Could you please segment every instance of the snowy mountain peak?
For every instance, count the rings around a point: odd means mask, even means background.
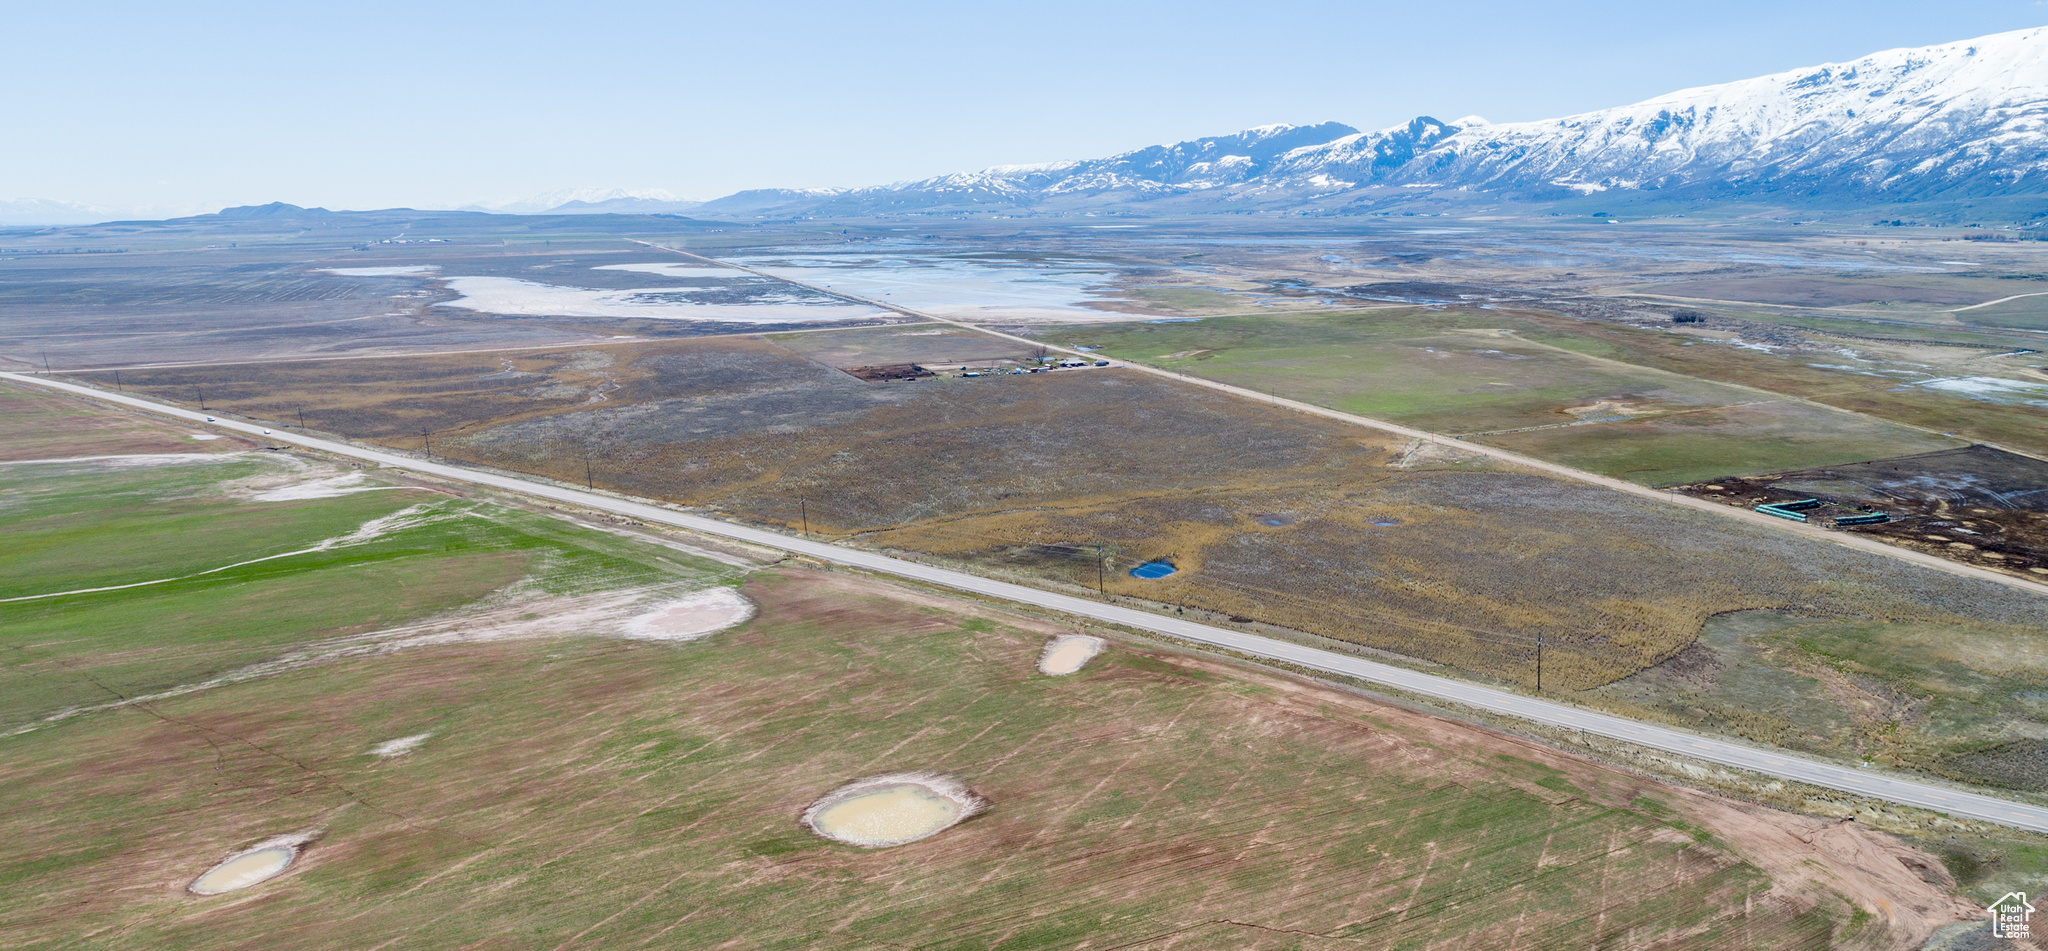
[[[1324,211],[1358,212],[1445,188],[1490,200],[1549,200],[1597,192],[1634,192],[1690,200],[1739,197],[1784,202],[1859,205],[2048,193],[2048,27],[1917,48],[1888,50],[1857,59],[1674,92],[1625,106],[1540,121],[1495,124],[1475,114],[1448,123],[1428,116],[1368,133],[1337,123],[1262,126],[1231,134],[1139,149],[1102,159],[1002,166],[905,183],[822,194],[754,192],[705,204],[702,214],[854,214],[1003,208],[1048,210],[1152,207],[1171,213],[1312,206]]]

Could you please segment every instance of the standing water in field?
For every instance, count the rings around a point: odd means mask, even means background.
[[[274,877],[286,870],[296,859],[305,845],[318,836],[317,831],[278,837],[264,841],[231,856],[188,884],[188,891],[196,895],[210,896],[246,888]]]
[[[931,773],[904,773],[872,777],[847,784],[815,802],[802,816],[803,825],[825,838],[869,848],[894,847],[927,838],[985,809],[989,802],[952,777]]]
[[[1141,565],[1131,570],[1130,575],[1136,578],[1147,580],[1154,580],[1166,577],[1176,573],[1178,569],[1171,562],[1163,560],[1155,560]]]
[[[1105,643],[1101,638],[1085,635],[1064,635],[1050,640],[1041,656],[1038,667],[1042,673],[1058,676],[1077,672],[1099,653]]]

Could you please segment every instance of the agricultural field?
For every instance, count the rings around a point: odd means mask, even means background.
[[[229,452],[254,448],[253,444],[234,436],[195,430],[138,416],[107,413],[71,398],[29,388],[0,384],[0,418],[5,420],[7,440],[0,444],[0,463],[39,459],[67,459],[85,456],[123,454]]]
[[[804,567],[628,525],[600,527],[295,455],[239,451],[209,463],[10,465],[5,537],[30,539],[43,558],[4,566],[9,595],[195,568],[311,540],[413,509],[426,520],[323,550],[167,582],[68,594],[0,623],[11,676],[0,738],[0,943],[22,948],[318,947],[398,941],[461,946],[995,947],[1328,948],[1357,946],[1914,947],[1935,927],[1972,917],[1976,893],[2005,883],[2019,857],[2005,841],[1953,844],[1951,859],[1854,824],[1802,817],[1658,783],[1526,742],[1317,685],[1120,639],[1066,677],[1036,671],[1043,645],[1072,627],[923,591]],[[797,821],[807,805],[852,778],[906,771],[945,774],[987,800],[987,810],[924,841],[874,851],[817,838]],[[291,863],[278,877],[211,897],[186,890],[210,866],[255,844],[290,842]],[[742,606],[711,630],[648,634],[647,608],[712,590]],[[76,535],[37,534],[55,512],[82,513]],[[112,524],[148,541],[109,552]],[[218,535],[171,531],[197,518],[224,525]],[[1950,864],[1976,883],[1962,893]]]
[[[1942,576],[1886,559],[1403,443],[1377,434],[1114,368],[948,381],[865,382],[790,348],[790,338],[764,335],[559,351],[137,371],[130,388],[173,396],[202,379],[228,412],[275,420],[303,401],[310,426],[413,451],[681,503],[744,521],[794,530],[1078,594],[1096,595],[1346,649],[1380,652],[1526,688],[1534,687],[1536,634],[1546,638],[1545,690],[1578,695],[1678,661],[1710,618],[1738,611],[1797,611],[1838,618],[1934,625],[1967,640],[2048,622],[2048,601],[2001,585]],[[1983,704],[1966,730],[1923,735],[1910,718],[1900,726],[1913,740],[1882,749],[1888,766],[1933,771],[1954,751],[2026,730],[2019,707]],[[851,361],[893,360],[932,340],[897,327],[814,335]],[[1803,747],[1849,760],[1865,755],[1855,734],[1820,729],[1799,739]],[[1811,695],[1823,719],[1862,701],[1855,696]],[[1155,559],[1173,565],[1170,576],[1148,581],[1129,571]],[[1641,715],[1689,723],[1676,709],[1649,703]],[[1754,738],[1781,730],[1731,721],[1729,731]],[[1996,691],[2030,689],[1999,679]]]
[[[2048,299],[2039,291],[2030,290],[2020,291],[2016,290],[2013,297],[1970,307],[1954,312],[1954,318],[1966,324],[1995,328],[2009,328],[2033,331],[2048,331]]]
[[[631,590],[644,599],[665,588],[716,583],[728,569],[695,557],[625,559],[592,539],[570,543],[573,533],[555,519],[452,498],[442,491],[300,456],[247,450],[183,453],[95,453],[75,458],[14,460],[0,466],[0,531],[9,541],[0,557],[0,637],[10,648],[0,669],[0,731],[26,730],[85,711],[258,671],[290,649],[323,655],[379,648],[367,632],[388,631],[488,602],[505,611]],[[84,416],[123,417],[79,411],[76,402],[29,432]],[[111,427],[83,427],[80,448],[113,448],[93,438]],[[0,430],[0,440],[10,440],[18,427],[11,417]]]
[[[1622,308],[1601,319],[1566,320],[1531,312],[1528,316],[1567,335],[1576,349],[1621,363],[1749,389],[1760,394],[1830,407],[1917,430],[1924,436],[1989,443],[2038,456],[2048,455],[2048,426],[2040,409],[2048,400],[2048,374],[2040,370],[2039,339],[1919,331],[1931,339],[1910,339],[1915,332],[1892,324],[1868,323],[1857,337],[1831,323],[1748,314],[1710,317],[1702,324],[1653,326]]]
[[[1214,319],[1191,323],[1126,325],[1071,331],[1060,339],[1099,346],[1114,356],[1494,445],[1649,485],[1665,485],[1798,465],[1848,462],[1961,446],[1957,440],[1755,389],[1620,361],[1558,323],[1513,312],[1420,309],[1331,312],[1307,317]]]

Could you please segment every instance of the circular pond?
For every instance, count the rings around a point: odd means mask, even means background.
[[[871,777],[843,786],[817,801],[804,814],[802,822],[816,834],[833,840],[869,848],[882,848],[909,844],[940,832],[983,810],[987,802],[950,777],[925,773],[909,773]]]
[[[297,858],[297,849],[290,846],[277,845],[252,849],[231,857],[197,878],[188,886],[188,890],[197,895],[215,895],[248,887],[269,879],[283,872]]]
[[[1170,562],[1163,560],[1157,560],[1140,565],[1129,572],[1132,577],[1148,580],[1154,580],[1166,577],[1176,573],[1178,569]]]

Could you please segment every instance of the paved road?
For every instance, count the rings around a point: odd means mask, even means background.
[[[1294,400],[1193,375],[1122,361],[1114,361],[1117,366],[1313,415],[1493,458],[1529,469],[1635,496],[1738,520],[1755,527],[1796,534],[1976,580],[1987,581],[2047,596],[2048,584],[1907,549],[1855,533],[1772,517],[1741,507],[1652,488],[1484,444]],[[635,242],[713,265],[736,269],[925,321],[948,324],[1017,343],[1097,361],[1101,356],[998,331],[975,323],[940,316],[688,252],[643,241]],[[1794,400],[1798,398],[1757,390],[1776,399]]]
[[[1891,776],[1649,724],[1310,647],[1023,586],[689,514],[667,508],[537,482],[506,474],[458,467],[275,429],[269,439],[437,477],[594,509],[1023,604],[1028,604],[1395,688],[1448,703],[1596,735],[1775,777],[2048,834],[2048,810],[1942,785]],[[0,379],[61,391],[203,424],[204,414],[69,383],[12,373],[0,373]],[[260,437],[264,426],[219,419],[214,427]]]

